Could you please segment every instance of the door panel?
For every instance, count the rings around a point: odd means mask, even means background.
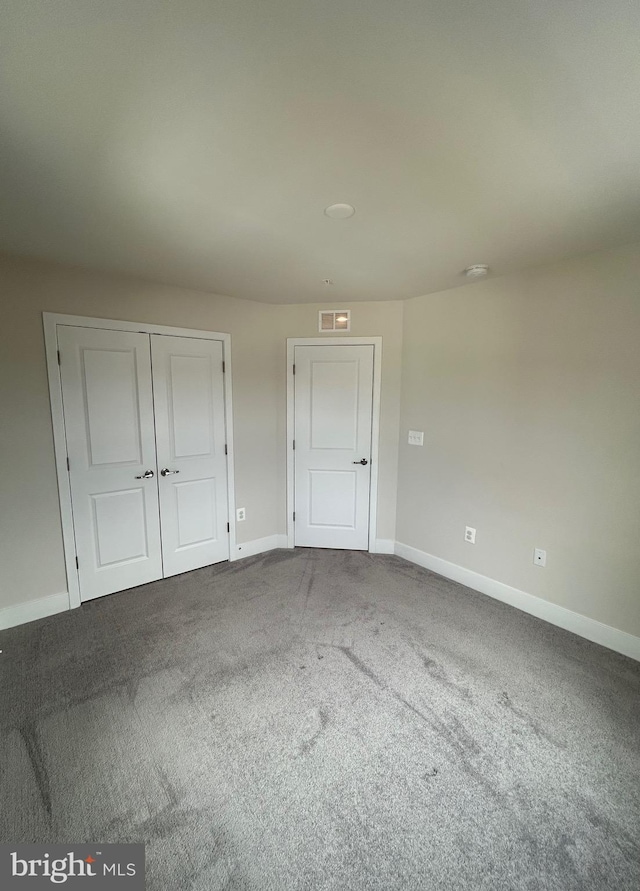
[[[212,356],[197,356],[168,355],[168,386],[171,399],[169,410],[169,426],[171,437],[171,458],[183,458],[200,456],[209,457],[213,456],[215,446],[213,432],[214,420],[212,392]]]
[[[58,326],[58,342],[61,353],[61,374],[70,479],[82,601],[142,584],[162,577],[157,485],[149,335],[130,332]],[[153,471],[153,477],[137,480],[145,471]]]
[[[356,519],[357,487],[356,472],[350,471],[309,470],[309,523],[314,526],[336,526],[355,529]]]
[[[358,442],[358,406],[359,390],[358,386],[359,368],[359,361],[353,360],[329,361],[318,359],[310,362],[310,399],[311,421],[310,444],[312,449],[356,449]]]
[[[224,392],[222,366],[222,342],[161,335],[151,335],[158,469],[171,471],[159,479],[164,571],[166,577],[229,558],[227,487],[227,470],[225,452]]]
[[[217,512],[215,479],[201,479],[188,482],[172,482],[176,499],[176,509],[178,521],[178,549],[217,540],[219,536],[216,526]]]
[[[144,486],[140,488],[94,494],[90,496],[93,518],[93,525],[95,537],[96,565],[101,568],[149,557],[148,537],[144,505]]]
[[[301,546],[358,549],[368,549],[373,382],[373,345],[295,346],[295,394],[294,399],[295,425],[295,544]],[[366,465],[357,464],[362,458],[366,459]]]
[[[140,463],[142,454],[135,351],[128,349],[81,349],[81,360],[83,368],[84,398],[88,432],[89,462],[92,466],[109,464]]]

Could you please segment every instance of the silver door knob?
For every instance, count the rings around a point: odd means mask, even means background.
[[[368,464],[368,460],[365,458],[363,458],[358,461],[354,461],[351,463],[356,464],[360,464],[364,466],[365,466]]]
[[[171,470],[167,468],[163,468],[160,472],[161,476],[164,477],[169,476],[167,475],[177,474],[181,471],[177,470]]]
[[[152,470],[147,470],[141,475],[135,476],[136,479],[149,479],[154,477],[154,471]]]

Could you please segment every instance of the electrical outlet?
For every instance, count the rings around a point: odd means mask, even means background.
[[[245,512],[245,508],[238,508],[236,512],[236,516],[237,522],[241,522],[245,520],[246,518]]]
[[[466,526],[465,529],[465,541],[469,543],[476,544],[476,529],[472,527]]]
[[[409,430],[408,435],[408,444],[412,445],[423,446],[424,442],[424,433],[419,431]]]
[[[536,548],[534,551],[533,563],[538,566],[545,567],[546,563],[547,555],[545,550]]]

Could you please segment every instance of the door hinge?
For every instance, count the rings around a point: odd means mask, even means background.
[[[293,375],[297,374],[296,373],[296,366],[297,365],[293,364]]]
[[[70,462],[69,457],[66,458],[67,470],[70,471]]]
[[[228,449],[227,444],[225,444],[224,451],[225,455],[228,455]]]
[[[294,510],[293,515],[293,522],[297,521],[296,520],[296,513]]]
[[[57,350],[57,362],[60,367],[61,364],[61,355],[60,350]]]
[[[224,360],[222,362],[222,372],[223,374],[226,373],[226,364]]]
[[[229,534],[230,530],[230,524],[231,523],[227,522],[227,531]]]
[[[77,555],[75,559],[76,564],[76,568],[79,569],[79,561]]]
[[[295,438],[293,441],[293,449],[294,451],[296,447],[295,442]]]

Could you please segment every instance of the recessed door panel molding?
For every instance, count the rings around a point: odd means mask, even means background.
[[[369,546],[372,456],[373,452],[374,344],[330,344],[318,345],[297,344],[294,349],[293,403],[295,448],[293,452],[294,472],[294,540],[296,546],[303,546],[366,550]]]
[[[136,323],[43,313],[57,472],[70,608],[84,601],[240,555],[235,543],[235,499],[233,489],[233,445],[229,335]]]
[[[177,354],[168,356],[168,373],[167,378],[171,457],[182,458],[211,456],[215,447],[212,384],[214,378],[213,355],[195,356]]]
[[[216,484],[215,479],[208,478],[186,482],[173,483],[176,502],[176,508],[178,531],[177,550],[216,542],[219,536],[216,526],[217,513]]]
[[[60,367],[69,468],[68,475],[72,499],[79,582],[83,601],[143,584],[162,577],[162,567],[153,401],[149,339],[147,334],[61,326],[58,333],[61,362]],[[104,420],[100,415],[104,405]]]
[[[155,415],[164,575],[169,576],[221,561],[229,558],[227,486],[227,463],[225,455],[225,432],[222,342],[153,334],[151,338],[151,347],[155,404]]]
[[[86,419],[88,430],[88,465],[93,466],[104,466],[108,464],[139,464],[142,458],[142,448],[140,424],[140,409],[136,355],[135,349],[107,349],[81,348],[81,357]]]
[[[135,560],[142,560],[149,557],[144,488],[140,488],[113,492],[103,492],[91,495],[91,501],[95,549],[94,556],[96,569],[102,569]]]
[[[316,360],[311,362],[310,375],[310,437],[309,448],[314,449],[355,449],[358,442],[358,402],[360,391],[358,383],[359,379],[360,362],[356,360]]]
[[[338,470],[309,470],[309,481],[308,525],[312,527],[341,528],[355,530],[356,526],[356,508],[358,497],[357,489],[358,483],[357,475],[354,471]]]

